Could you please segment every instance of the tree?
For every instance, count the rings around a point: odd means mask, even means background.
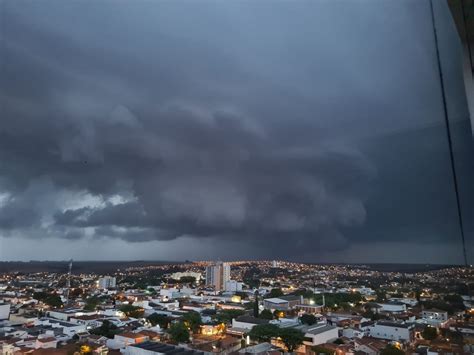
[[[99,297],[95,296],[94,296],[86,299],[85,303],[84,310],[91,311],[95,310],[100,302],[100,301]]]
[[[300,317],[300,321],[305,324],[309,325],[313,325],[314,324],[317,322],[317,318],[313,315],[311,314],[304,314]]]
[[[398,348],[393,345],[387,345],[387,347],[380,352],[380,355],[405,355],[405,352],[402,350]]]
[[[196,280],[196,278],[192,276],[183,276],[179,279],[179,283],[194,283]]]
[[[52,307],[57,308],[62,307],[63,305],[63,303],[58,295],[48,295],[44,301],[44,303]]]
[[[104,320],[101,326],[90,331],[93,334],[107,337],[108,338],[113,338],[116,333],[117,335],[118,331],[118,330],[116,326],[111,322],[107,320]]]
[[[186,326],[183,322],[177,322],[171,324],[167,331],[170,336],[171,340],[177,343],[189,342],[189,332]]]
[[[303,344],[304,337],[304,333],[301,331],[297,329],[293,328],[281,328],[283,329],[279,329],[278,335],[287,348],[288,352],[292,352],[296,350],[297,348]]]
[[[44,301],[48,296],[48,294],[44,292],[34,292],[33,295],[33,299],[40,301]]]
[[[270,310],[266,309],[265,309],[259,314],[259,318],[270,320],[272,320],[274,318],[272,312]]]
[[[257,325],[252,328],[248,334],[252,339],[257,340],[261,342],[269,342],[273,337],[277,337],[279,333],[279,328],[277,325],[271,324],[260,324],[262,325]]]
[[[269,297],[267,298],[273,298],[280,297],[284,295],[283,291],[279,288],[275,288],[271,290],[267,296]]]
[[[83,290],[80,288],[75,288],[71,290],[70,295],[71,297],[76,298],[82,295],[83,294]]]
[[[168,328],[168,326],[171,320],[170,318],[162,314],[154,313],[147,317],[147,320],[154,326],[158,325],[161,327],[160,328],[164,329]]]
[[[188,327],[195,333],[199,330],[200,325],[202,324],[202,320],[200,315],[198,312],[192,311],[187,313],[182,317],[184,324]]]
[[[234,319],[247,313],[243,310],[235,309],[229,309],[227,310],[223,310],[218,313],[215,317],[216,320],[221,323],[229,323]]]
[[[299,289],[295,291],[290,294],[293,295],[302,296],[307,299],[315,297],[314,296],[314,292],[310,290],[304,289]]]
[[[124,304],[126,305],[122,305],[119,309],[121,311],[127,316],[134,318],[140,318],[142,317],[144,313],[144,309],[140,307],[131,305],[132,304]]]
[[[437,336],[437,329],[434,327],[428,326],[423,330],[422,334],[423,338],[427,340],[434,340]]]
[[[384,302],[386,299],[386,294],[385,292],[381,290],[377,290],[376,293],[376,301],[379,302]]]

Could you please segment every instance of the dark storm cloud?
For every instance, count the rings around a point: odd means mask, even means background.
[[[213,3],[129,2],[52,2],[50,8],[34,2],[6,1],[4,66],[1,85],[3,106],[0,133],[0,228],[4,234],[75,239],[89,235],[138,242],[160,240],[212,238],[261,248],[279,244],[281,251],[269,249],[260,256],[273,256],[280,252],[289,257],[317,255],[319,251],[338,251],[356,244],[379,240],[413,241],[413,236],[445,243],[456,230],[446,146],[427,3],[421,2],[375,2],[370,6],[360,6],[354,2],[327,4],[315,2],[273,3],[271,16],[265,3]],[[442,204],[432,205],[431,196],[436,191]],[[447,220],[441,229],[438,222],[443,212]]]

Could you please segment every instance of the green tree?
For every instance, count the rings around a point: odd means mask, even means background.
[[[179,283],[194,283],[196,280],[196,278],[192,276],[184,276],[180,278]]]
[[[215,317],[216,320],[221,323],[229,323],[234,319],[247,313],[243,310],[235,309],[229,309],[227,310],[223,310],[218,313]]]
[[[84,310],[91,311],[95,310],[100,302],[100,301],[99,297],[95,296],[94,296],[87,298],[85,302]]]
[[[444,300],[447,302],[452,303],[462,304],[463,303],[463,299],[460,295],[456,294],[452,294],[444,296]]]
[[[310,314],[303,314],[300,318],[301,323],[307,324],[308,325],[312,325],[316,323],[317,322],[317,318],[314,315]]]
[[[129,304],[125,304],[125,305],[120,306],[119,310],[123,312],[126,316],[136,318],[140,318],[143,316],[144,312],[143,308]]]
[[[200,315],[198,312],[192,311],[187,313],[182,317],[184,324],[188,327],[195,333],[199,330],[200,325],[202,324],[202,320]]]
[[[427,340],[434,340],[437,336],[437,329],[434,327],[428,326],[423,330],[422,334],[423,338]]]
[[[248,334],[252,339],[262,342],[269,342],[273,337],[277,337],[279,333],[279,328],[277,325],[271,324],[260,324],[262,325],[257,325],[252,328]]]
[[[154,326],[158,325],[161,327],[160,328],[164,329],[168,328],[169,322],[170,324],[171,319],[165,315],[156,313],[154,313],[147,317],[147,320]]]
[[[44,303],[52,307],[57,308],[61,307],[63,306],[63,302],[62,302],[60,297],[59,296],[54,294],[55,295],[48,295],[45,300],[44,298]]]
[[[274,318],[272,312],[270,311],[271,310],[265,309],[259,314],[259,318],[263,319],[272,320]]]
[[[48,296],[48,294],[44,292],[34,292],[33,295],[33,299],[43,302]]]
[[[267,298],[271,298],[280,297],[284,295],[283,291],[279,288],[273,288],[265,297]]]
[[[287,348],[288,352],[292,352],[296,350],[297,348],[303,344],[304,337],[304,333],[301,331],[297,329],[293,328],[281,328],[283,329],[279,329],[278,335]]]
[[[93,334],[107,337],[108,338],[113,338],[116,333],[117,335],[119,331],[117,328],[114,324],[107,320],[104,320],[101,326],[97,328],[91,330],[90,333]]]
[[[179,343],[188,342],[189,340],[189,332],[186,326],[183,322],[176,322],[171,324],[167,331],[172,341]]]
[[[378,302],[382,302],[386,301],[386,294],[385,292],[381,290],[377,290],[376,293],[376,301]]]
[[[303,297],[308,299],[309,298],[313,298],[314,296],[314,292],[310,290],[306,289],[299,289],[291,293],[291,295],[303,296]]]

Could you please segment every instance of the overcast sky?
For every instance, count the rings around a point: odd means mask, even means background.
[[[311,261],[462,263],[462,253],[429,6],[429,1],[268,1],[130,1],[3,0],[0,138],[0,256],[1,260],[58,259],[231,259],[272,258]],[[465,217],[472,216],[472,149],[462,81],[461,48],[445,2],[435,1],[442,59],[460,179]],[[472,218],[466,218],[466,236],[472,241]]]

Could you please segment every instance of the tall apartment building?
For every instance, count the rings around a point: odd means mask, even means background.
[[[106,277],[101,277],[97,282],[97,287],[100,289],[104,289],[115,288],[116,286],[116,279],[115,277],[105,276]]]
[[[210,286],[214,286],[215,289],[219,291],[225,289],[226,282],[230,280],[230,265],[226,263],[218,262],[214,265],[206,266],[206,285]]]

